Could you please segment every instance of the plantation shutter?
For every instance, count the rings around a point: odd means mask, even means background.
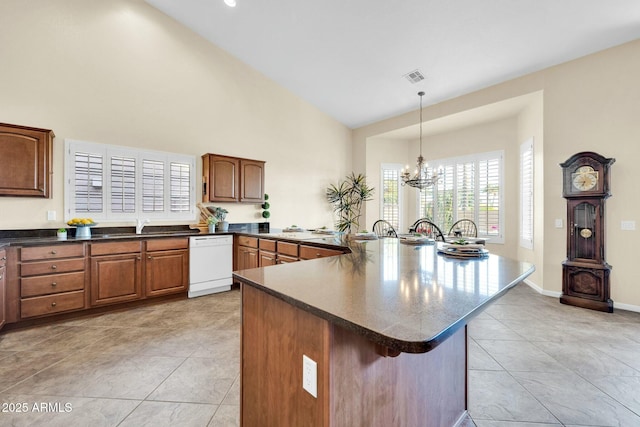
[[[191,174],[191,169],[189,164],[185,163],[171,162],[170,167],[170,210],[173,212],[188,212],[190,208],[190,198],[191,194],[190,190]]]
[[[500,214],[501,210],[501,158],[489,158],[478,161],[479,174],[478,172],[479,188],[479,208],[477,224],[479,234],[489,236],[500,236],[501,232],[500,228],[501,224]]]
[[[533,249],[533,180],[534,176],[533,167],[533,139],[530,139],[522,144],[520,150],[520,245],[526,248]]]
[[[84,152],[76,152],[74,156],[74,177],[75,211],[80,213],[103,212],[103,196],[102,185],[103,179],[103,155],[95,154]]]
[[[142,208],[143,212],[162,212],[164,209],[164,162],[156,160],[143,159],[142,164]]]
[[[111,189],[110,194],[111,208],[111,212],[118,213],[131,213],[135,212],[135,186],[136,162],[134,158],[119,156],[113,156],[110,160],[110,183]]]
[[[475,161],[465,161],[457,164],[456,185],[456,213],[455,220],[466,219],[475,220],[475,198],[476,191],[475,178]],[[445,228],[449,230],[452,224]]]

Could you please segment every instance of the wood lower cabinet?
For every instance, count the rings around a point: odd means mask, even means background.
[[[49,198],[51,194],[52,152],[52,147],[54,135],[53,131],[16,125],[0,124],[0,196],[20,196]]]
[[[5,304],[6,296],[5,298],[6,280],[6,252],[3,248],[0,252],[0,330],[6,322],[6,315]]]
[[[344,251],[340,250],[312,246],[306,245],[300,245],[299,251],[299,255],[300,259],[305,260],[320,258],[338,255],[344,254]]]
[[[159,296],[183,292],[187,291],[189,280],[189,263],[188,238],[163,238],[134,241],[95,243],[91,243],[91,305],[96,306],[131,301],[149,297]]]
[[[254,237],[242,236],[238,236],[236,242],[237,243],[236,250],[236,265],[235,269],[238,270],[256,268],[260,265],[258,243],[258,239]]]
[[[20,296],[20,318],[24,319],[83,309],[87,308],[86,275],[86,247],[84,243],[63,244],[33,247],[21,247],[20,252]]]
[[[147,297],[165,295],[185,291],[187,290],[189,281],[189,263],[188,238],[177,238],[175,239],[147,240],[146,245],[145,276],[145,289]]]
[[[276,265],[277,260],[276,247],[276,241],[269,239],[259,239],[259,266],[264,267],[274,265]]]
[[[143,295],[142,278],[142,255],[141,250],[142,242],[137,241],[133,242],[91,243],[91,306],[97,306],[130,301],[141,299]]]

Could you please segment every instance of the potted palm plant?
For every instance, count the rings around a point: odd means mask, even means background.
[[[360,227],[360,219],[362,206],[364,202],[371,200],[374,190],[374,188],[367,185],[365,175],[352,173],[344,179],[336,185],[332,184],[326,189],[326,196],[329,203],[333,205],[333,210],[338,214],[338,219],[336,223],[336,227],[338,231],[349,234],[357,232]]]

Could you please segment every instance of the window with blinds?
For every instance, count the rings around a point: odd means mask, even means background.
[[[533,157],[533,137],[521,144],[520,151],[520,242],[520,246],[533,250],[533,233],[534,197],[533,184],[534,180]]]
[[[436,185],[419,193],[417,218],[430,218],[439,226],[444,233],[448,232],[455,221],[462,219],[471,219],[477,224],[479,236],[491,238],[491,242],[500,243],[504,241],[502,229],[504,220],[502,199],[503,195],[503,152],[499,151],[431,162],[440,173],[438,181]]]
[[[191,194],[190,189],[190,181],[192,174],[190,165],[186,163],[178,163],[172,162],[170,168],[170,208],[172,212],[188,212],[191,205],[190,198]]]
[[[381,195],[381,218],[389,222],[396,230],[400,230],[400,209],[401,203],[400,180],[400,172],[403,166],[399,164],[382,164],[381,167],[382,190]]]
[[[73,190],[75,194],[75,203],[74,210],[79,213],[96,213],[103,212],[103,195],[102,191],[103,173],[103,156],[99,154],[92,154],[84,152],[76,152],[73,159],[75,180]]]
[[[143,179],[142,184],[142,198],[143,204],[142,208],[143,212],[160,212],[164,211],[164,164],[162,161],[156,160],[143,159],[142,166],[142,174]]]
[[[193,220],[195,216],[195,156],[190,156],[146,150],[137,150],[123,147],[69,140],[65,140],[65,219],[90,215],[96,221],[134,220],[140,218],[175,220]]]

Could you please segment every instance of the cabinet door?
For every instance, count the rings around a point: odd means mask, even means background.
[[[155,296],[181,292],[186,290],[188,286],[188,250],[172,250],[166,251],[147,252],[145,286],[147,296]]]
[[[139,254],[127,254],[92,257],[91,262],[91,305],[96,306],[114,303],[134,300],[142,298],[142,266],[141,255]]]
[[[241,189],[240,202],[261,203],[264,201],[264,162],[244,159],[240,159],[241,175]]]
[[[231,202],[235,202],[239,201],[240,172],[240,160],[237,158],[207,154],[203,156],[203,201]]]
[[[240,246],[238,248],[238,270],[256,268],[259,266],[258,249]]]
[[[259,253],[260,258],[259,261],[259,265],[260,267],[264,267],[274,265],[276,265],[276,254],[273,252],[266,251],[260,250]]]
[[[0,196],[24,196],[49,198],[51,191],[52,142],[54,134],[51,130],[39,129],[13,125],[0,124]]]

